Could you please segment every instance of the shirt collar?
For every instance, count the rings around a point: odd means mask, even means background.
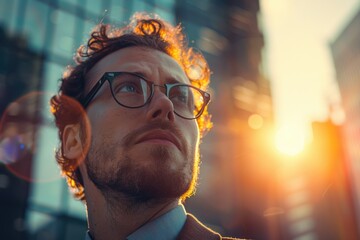
[[[92,240],[92,238],[90,236],[89,229],[86,233],[85,238],[85,240]]]
[[[183,205],[178,205],[178,206],[152,221],[146,224],[137,230],[127,237],[127,240],[150,240],[154,239],[161,240],[175,240],[178,235],[183,227],[185,223],[186,219],[186,212]],[[92,239],[87,231],[85,238],[85,240],[92,240]]]
[[[143,226],[137,230],[127,237],[127,240],[150,240],[154,239],[161,240],[175,240],[185,223],[186,219],[186,213],[183,205],[180,205],[152,221]]]

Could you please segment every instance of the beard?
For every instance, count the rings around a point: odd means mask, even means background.
[[[100,191],[107,197],[124,196],[133,202],[147,202],[151,200],[156,200],[176,198],[180,198],[183,200],[194,192],[198,176],[199,160],[198,147],[198,143],[191,147],[184,147],[180,154],[172,148],[157,145],[153,146],[149,146],[145,149],[146,153],[139,154],[143,159],[139,159],[138,154],[131,150],[133,145],[130,144],[137,134],[145,130],[140,128],[139,130],[126,136],[120,144],[115,143],[110,139],[104,139],[103,137],[101,142],[92,141],[86,161],[86,166],[89,178]],[[164,129],[171,128],[171,131],[180,134],[180,139],[183,139],[179,130],[161,124],[160,128]],[[182,146],[187,146],[184,140]],[[153,128],[156,126],[150,126],[146,128]],[[113,144],[108,143],[113,142]]]

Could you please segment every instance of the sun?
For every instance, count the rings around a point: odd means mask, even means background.
[[[300,154],[304,149],[305,143],[305,135],[304,131],[300,128],[295,126],[286,126],[279,128],[275,136],[276,148],[282,153],[286,155],[293,156]]]

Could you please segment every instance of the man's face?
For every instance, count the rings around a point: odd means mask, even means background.
[[[142,200],[157,198],[174,198],[179,197],[186,193],[197,178],[199,133],[196,120],[186,120],[174,114],[173,104],[165,94],[163,88],[155,87],[154,96],[148,104],[140,108],[131,109],[123,107],[116,103],[111,94],[109,83],[106,82],[87,108],[88,116],[91,124],[92,136],[90,149],[85,163],[89,178],[103,193],[110,192],[118,192]],[[122,49],[108,55],[99,61],[90,71],[87,76],[86,94],[105,72],[131,72],[141,74],[148,80],[158,85],[176,82],[189,84],[189,80],[180,66],[174,59],[162,52],[148,48],[140,47],[132,47]]]

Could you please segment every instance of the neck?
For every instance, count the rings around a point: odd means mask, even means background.
[[[98,190],[94,185],[92,191],[86,193],[87,203],[86,202],[89,228],[91,234],[95,240],[101,240],[114,239],[114,235],[118,239],[126,239],[126,237],[149,222],[153,220],[167,212],[178,205],[179,205],[179,199],[155,199],[143,201],[132,197],[126,196],[120,193],[106,193],[104,194]]]

